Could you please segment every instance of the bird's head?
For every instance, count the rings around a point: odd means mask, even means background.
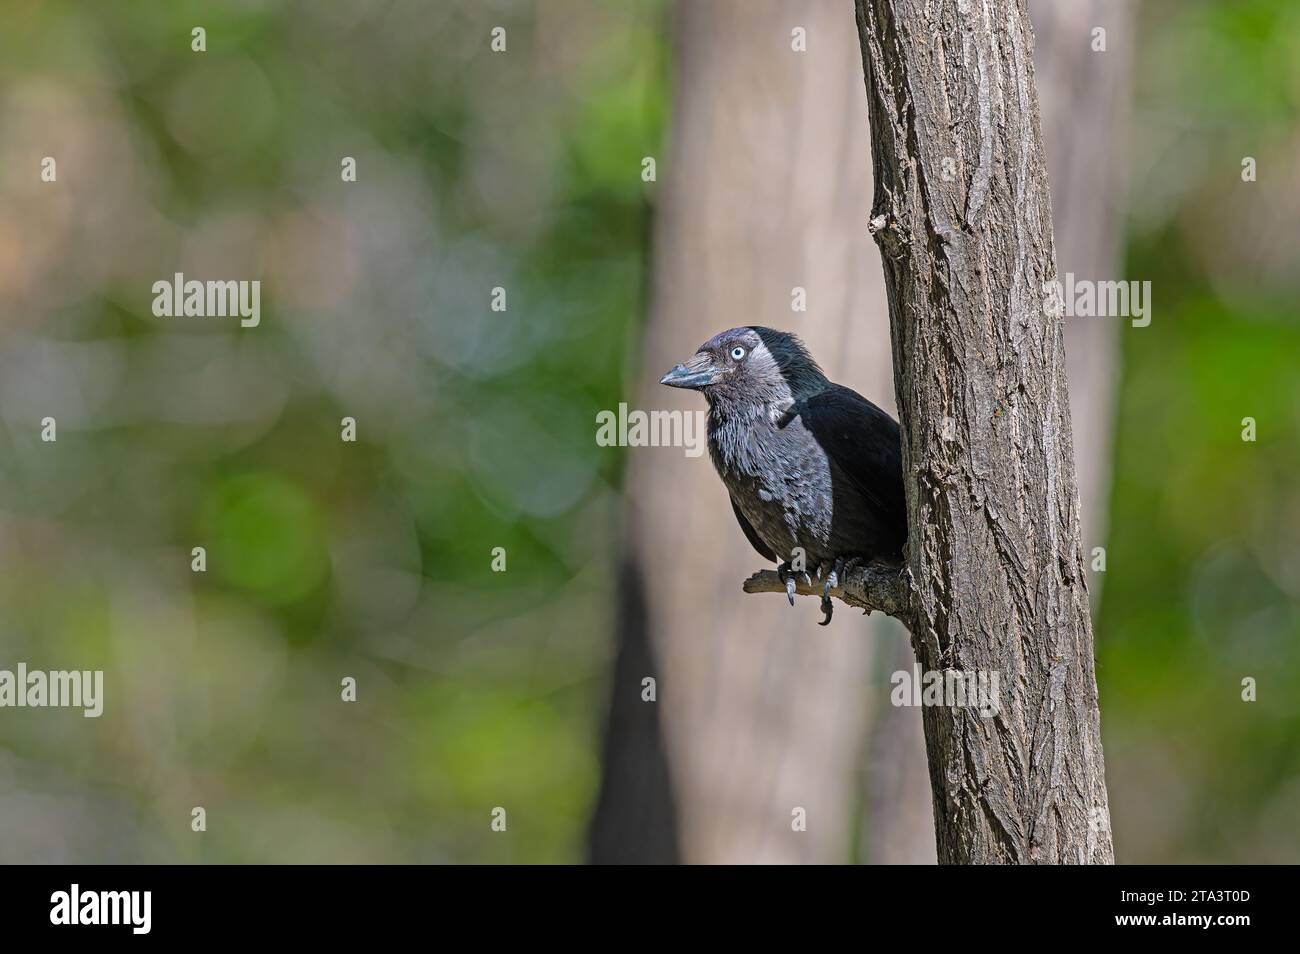
[[[674,367],[660,380],[663,385],[699,390],[712,402],[761,404],[795,398],[825,386],[826,380],[819,367],[798,337],[793,334],[763,327],[747,326],[725,331],[711,338],[687,361]]]

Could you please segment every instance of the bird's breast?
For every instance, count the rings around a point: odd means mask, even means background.
[[[829,465],[823,449],[795,418],[782,427],[765,415],[757,415],[742,425],[729,421],[710,422],[708,442],[714,465],[736,504],[761,538],[783,560],[790,559],[791,550],[801,546],[811,562],[830,556],[829,545],[832,503]]]

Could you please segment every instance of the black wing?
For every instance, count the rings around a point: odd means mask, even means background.
[[[775,554],[762,540],[737,505],[733,497],[731,501],[734,513],[747,539],[759,554],[769,561],[776,562]]]
[[[870,506],[881,525],[892,533],[899,553],[906,538],[906,507],[902,479],[901,447],[899,426],[890,415],[851,389],[838,385],[831,386],[800,401],[789,410],[790,417],[797,413],[806,429],[812,433],[828,456]]]

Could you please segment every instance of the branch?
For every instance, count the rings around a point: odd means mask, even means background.
[[[870,612],[874,610],[896,618],[910,627],[909,589],[905,570],[871,565],[854,567],[846,572],[840,586],[831,588],[830,595],[838,598],[847,604]],[[744,593],[786,593],[785,585],[775,570],[761,570],[756,572],[743,583]],[[812,576],[810,586],[801,574],[796,579],[796,594],[821,598],[823,583]]]

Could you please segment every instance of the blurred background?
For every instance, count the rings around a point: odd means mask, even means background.
[[[933,832],[919,712],[889,706],[890,673],[911,666],[905,632],[842,610],[824,631],[814,603],[739,592],[759,561],[740,535],[709,460],[669,447],[598,447],[595,414],[610,408],[702,408],[699,397],[657,387],[659,375],[719,329],[754,322],[800,331],[832,377],[894,407],[880,261],[866,230],[872,188],[861,64],[850,0],[593,0],[95,4],[9,0],[0,37],[0,669],[103,669],[105,711],[0,708],[0,862],[933,862]],[[1066,337],[1087,550],[1105,547],[1105,570],[1092,573],[1102,725],[1119,862],[1300,862],[1300,163],[1300,8],[1286,0],[1030,0],[1061,273],[1152,282],[1152,323],[1070,318]],[[262,281],[261,322],[154,318],[152,284],[173,276]],[[808,831],[791,832],[793,807],[807,810]],[[191,831],[193,807],[207,810],[207,831]],[[40,439],[44,417],[57,420],[57,442]],[[355,418],[357,441],[341,440],[342,418]]]

